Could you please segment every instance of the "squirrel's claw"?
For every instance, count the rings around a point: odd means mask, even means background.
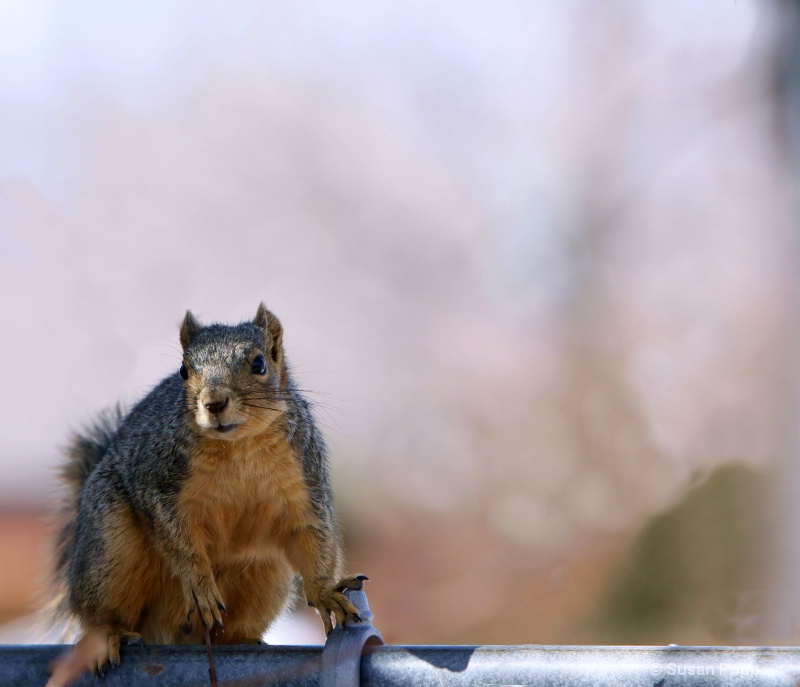
[[[187,620],[190,620],[194,607],[198,610],[201,622],[205,628],[211,629],[216,626],[224,628],[222,613],[227,614],[227,609],[219,597],[220,595],[213,578],[209,576],[205,578],[201,577],[191,585],[187,585],[188,590],[185,594],[189,608],[187,614]]]
[[[345,589],[362,590],[364,581],[369,581],[369,578],[364,574],[358,574],[350,576],[341,579],[336,587],[337,591],[343,592]]]
[[[369,579],[363,573],[342,578],[334,587],[321,590],[311,597],[307,603],[318,611],[322,619],[326,635],[330,633],[333,628],[331,616],[335,619],[336,625],[343,628],[349,623],[361,622],[361,618],[356,607],[343,592],[348,589],[359,590],[363,589],[363,582]]]

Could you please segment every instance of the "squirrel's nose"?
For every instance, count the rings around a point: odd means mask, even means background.
[[[217,414],[223,411],[228,404],[230,398],[226,396],[224,400],[219,400],[211,402],[205,402],[204,405],[207,410],[213,414]]]

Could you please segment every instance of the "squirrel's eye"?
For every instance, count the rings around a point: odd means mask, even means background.
[[[259,354],[254,359],[251,365],[251,373],[259,375],[265,375],[267,368],[264,356]]]
[[[188,371],[185,365],[183,363],[180,367],[179,372],[180,376],[185,380],[189,379],[188,378]]]

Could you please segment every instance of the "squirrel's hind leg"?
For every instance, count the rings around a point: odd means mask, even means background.
[[[93,628],[86,631],[76,643],[74,647],[55,660],[51,666],[51,677],[45,687],[66,687],[78,679],[82,675],[90,671],[97,676],[105,674],[110,667],[117,667],[120,663],[120,646],[123,641],[130,643],[141,641],[141,635],[108,628]]]

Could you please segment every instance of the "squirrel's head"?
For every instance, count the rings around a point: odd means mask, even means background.
[[[278,318],[261,303],[253,321],[231,326],[219,324],[201,325],[188,310],[180,330],[180,340],[183,350],[183,359],[180,371],[186,393],[187,417],[200,433],[210,438],[234,440],[266,431],[284,413],[288,376],[282,345],[282,328]]]

